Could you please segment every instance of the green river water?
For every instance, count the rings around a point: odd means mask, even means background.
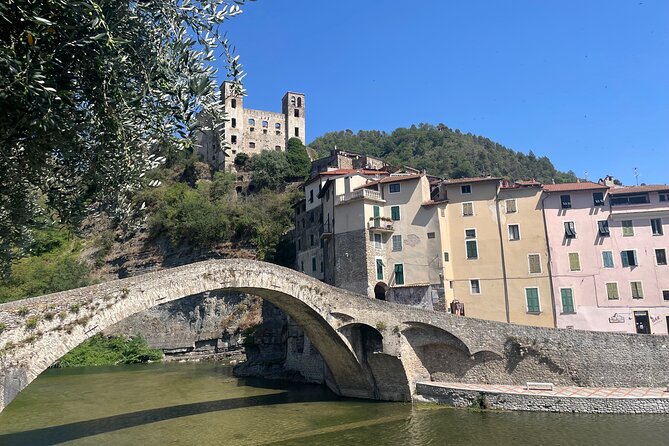
[[[416,445],[484,445],[499,446],[532,444],[543,445],[669,445],[669,417],[660,415],[569,415],[538,413],[478,412],[431,405],[376,402],[338,398],[319,386],[282,384],[256,379],[239,379],[232,376],[230,367],[214,363],[158,364],[145,365],[47,370],[0,414],[0,446],[25,445],[32,446],[54,444],[81,445],[231,445]]]

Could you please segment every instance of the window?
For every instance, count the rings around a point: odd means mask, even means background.
[[[539,292],[538,288],[526,288],[525,291],[526,294],[527,310],[528,313],[540,313]]]
[[[315,242],[314,244],[314,235],[312,234],[310,234],[310,246],[314,246]]]
[[[236,108],[237,105],[236,100],[237,99],[231,99],[231,108]]]
[[[436,236],[435,232],[428,232],[427,234],[427,238],[430,239],[435,239]]]
[[[255,142],[249,142],[249,148],[254,148],[256,147]]]
[[[660,193],[659,196],[659,201],[661,202],[665,202],[669,201],[669,193]]]
[[[275,123],[275,129],[280,130],[281,128],[281,124],[279,123]]]
[[[613,268],[614,266],[613,254],[612,251],[603,251],[602,254],[603,264],[604,268]]]
[[[570,271],[579,271],[581,270],[579,253],[575,253],[573,252],[568,254]]]
[[[631,194],[619,196],[611,197],[610,200],[610,204],[613,206],[620,205],[643,204],[650,203],[649,199],[648,194]]]
[[[236,128],[236,118],[231,118],[231,126],[232,128]]]
[[[313,203],[314,199],[314,191],[312,188],[310,191],[310,195],[309,202],[312,203]]]
[[[658,266],[667,265],[667,261],[666,250],[663,248],[659,249],[655,249],[655,253],[656,263]]]
[[[466,243],[466,253],[467,259],[477,259],[478,257],[477,242],[476,240],[467,240]]]
[[[236,144],[237,142],[237,136],[235,135],[231,135],[231,142],[232,144]]]
[[[465,202],[467,203],[462,203],[462,215],[465,216],[472,216],[474,215],[474,211],[473,204],[472,202]]]
[[[396,193],[400,192],[401,188],[400,183],[392,183],[390,184],[389,185],[389,193]]]
[[[395,264],[394,267],[395,279],[395,283],[398,285],[403,285],[404,283],[404,279],[403,264]]]
[[[479,279],[471,279],[470,282],[470,293],[473,294],[480,294],[481,292]]]
[[[632,298],[635,299],[642,299],[643,295],[642,282],[638,281],[632,281],[630,283]]]
[[[261,124],[263,128],[267,128],[269,126],[269,122],[265,120],[264,119],[261,123]]]
[[[395,251],[402,251],[402,236],[400,235],[393,235],[392,238],[392,250]]]
[[[316,271],[316,257],[312,257],[312,271]]]
[[[657,219],[651,219],[650,221],[651,223],[652,233],[654,236],[658,236],[663,235],[663,231],[662,222],[660,218],[655,218]]]
[[[296,127],[294,129],[294,135],[295,137],[299,137],[299,129],[300,128]]]
[[[541,259],[540,254],[529,254],[528,256],[529,272],[531,274],[539,274],[542,272],[541,267]]]
[[[570,195],[561,195],[560,198],[561,204],[561,208],[564,209],[568,209],[572,208],[572,204]]]
[[[638,266],[638,262],[636,252],[635,250],[625,250],[621,252],[622,267],[634,266]]]
[[[519,225],[517,224],[508,225],[509,240],[511,241],[515,241],[520,240],[520,234]]]
[[[277,151],[281,151],[282,149],[280,145],[276,145],[278,146],[275,146],[275,150]]]
[[[301,97],[297,97],[297,107],[302,107],[302,99]]]
[[[570,239],[575,239],[576,237],[575,224],[574,222],[564,222],[565,234],[565,238]]]
[[[295,106],[296,98],[293,96],[292,95],[290,101],[292,106]]]
[[[633,236],[634,234],[633,221],[631,220],[625,220],[621,222],[622,228],[622,235],[627,237],[628,236]]]
[[[376,279],[379,280],[383,280],[384,278],[384,267],[382,259],[378,258],[376,260]]]
[[[320,263],[320,272],[322,273],[324,270],[324,264],[322,260]]]
[[[593,195],[593,202],[594,206],[604,206],[605,202],[604,201],[604,194],[601,192],[594,192]]]
[[[248,121],[248,125],[251,126],[255,126],[255,120],[253,118],[249,118]]]
[[[449,261],[449,253],[447,252],[442,253],[444,254],[444,261],[447,262]]]
[[[468,238],[475,238],[476,236],[476,229],[466,229],[465,232],[465,237]]]
[[[376,232],[373,236],[374,244],[375,248],[378,249],[382,249],[383,246],[382,241],[382,235],[377,233]]]
[[[562,313],[575,313],[573,299],[573,290],[570,288],[561,288]]]
[[[461,187],[461,194],[471,194],[472,188],[471,190],[471,185],[464,185],[462,186]]]
[[[663,300],[668,301],[669,301],[669,290],[663,290],[662,292],[663,296]]]
[[[301,241],[301,239],[298,239],[298,250],[299,252],[302,248]]]
[[[597,221],[598,227],[598,232],[601,237],[606,237],[610,236],[610,234],[609,225],[607,220]]]
[[[513,213],[517,212],[516,201],[515,199],[508,199],[505,201],[506,213]]]
[[[300,110],[296,108],[295,110],[294,108],[294,117],[298,117],[299,119],[300,115]]]
[[[619,298],[618,285],[616,282],[611,282],[604,284],[606,285],[607,297],[610,300],[618,300]]]
[[[391,219],[394,221],[399,221],[400,219],[400,206],[391,206]]]
[[[303,273],[304,271],[304,261],[301,261],[300,264],[300,269]]]

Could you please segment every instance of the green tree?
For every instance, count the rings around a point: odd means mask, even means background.
[[[45,210],[59,221],[75,222],[94,204],[120,217],[129,214],[127,192],[139,186],[141,174],[178,150],[191,150],[198,130],[219,130],[224,117],[214,66],[214,52],[222,51],[227,60],[228,76],[237,82],[244,74],[221,31],[222,22],[241,13],[239,6],[245,0],[210,0],[203,2],[188,0],[6,0],[0,4],[0,198],[0,260],[6,271],[12,254],[26,241],[36,215]]]
[[[291,167],[288,162],[284,153],[277,151],[264,151],[259,154],[251,157],[250,164],[252,172],[252,182],[258,190],[266,189],[277,190],[284,184],[286,177],[291,175]]]
[[[290,176],[298,178],[305,179],[310,174],[311,166],[311,161],[306,149],[299,138],[290,138],[287,143],[286,153],[285,153],[287,161],[291,168]]]

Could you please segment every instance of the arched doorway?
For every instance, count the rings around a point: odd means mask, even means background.
[[[379,282],[375,285],[374,290],[374,295],[376,299],[382,300],[386,301],[386,293],[388,289],[388,286],[383,282]]]

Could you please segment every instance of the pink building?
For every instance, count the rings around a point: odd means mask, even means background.
[[[557,327],[602,331],[615,331],[635,333],[667,334],[669,326],[669,268],[667,260],[669,245],[669,185],[618,187],[588,182],[544,185],[543,211],[546,223]]]

